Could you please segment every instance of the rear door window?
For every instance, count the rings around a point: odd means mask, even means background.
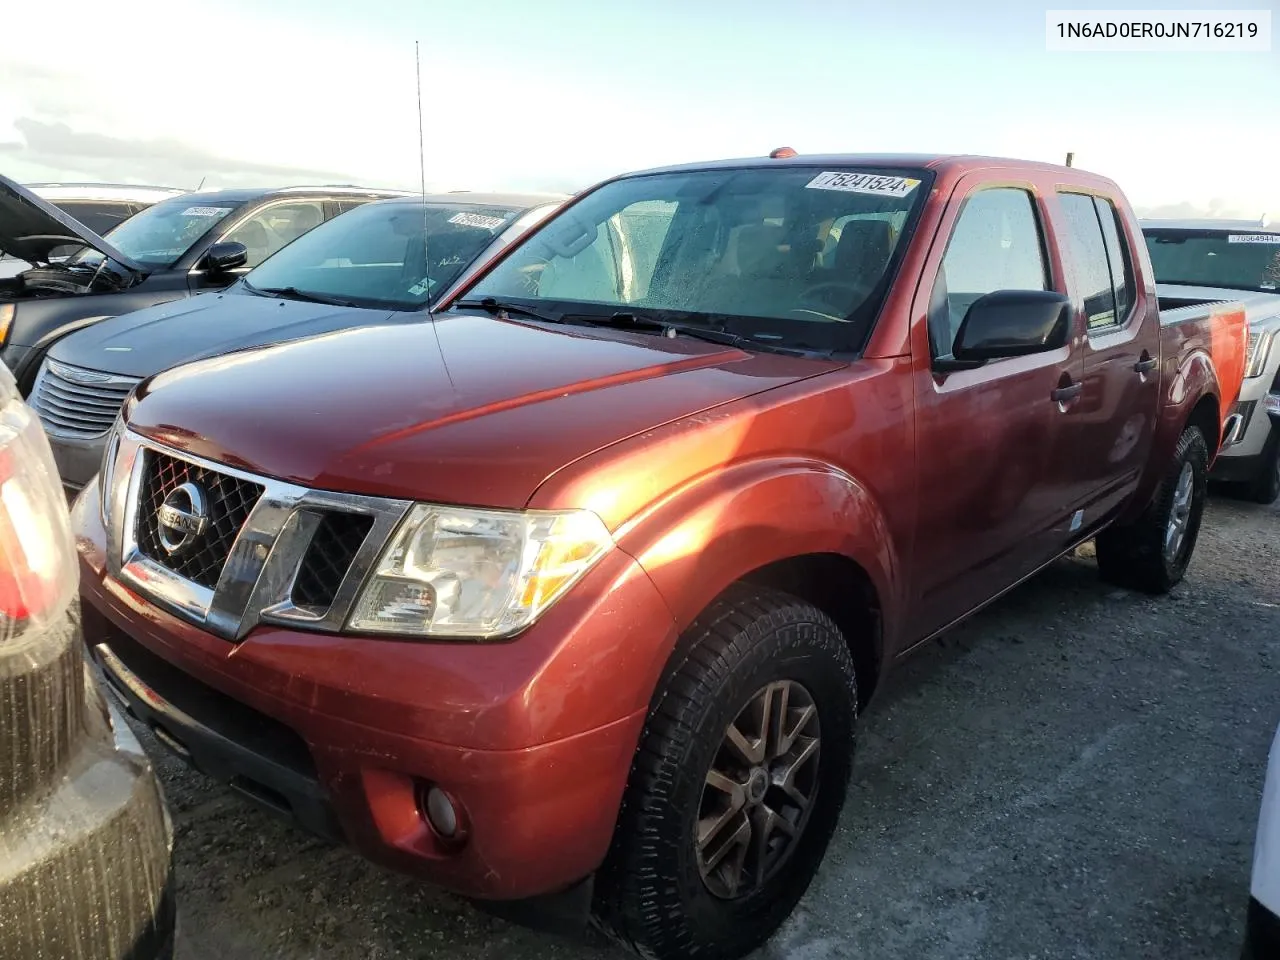
[[[1067,241],[1075,271],[1076,284],[1084,302],[1088,330],[1093,331],[1113,327],[1126,322],[1136,300],[1136,285],[1132,268],[1132,258],[1119,227],[1118,214],[1113,204],[1104,199],[1077,193],[1061,193],[1060,197],[1067,229]]]

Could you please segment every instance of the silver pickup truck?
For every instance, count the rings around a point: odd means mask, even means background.
[[[1266,505],[1280,499],[1280,222],[1226,220],[1143,220],[1141,226],[1150,252],[1161,309],[1227,299],[1245,303],[1249,328],[1248,354],[1243,385],[1235,412],[1236,435],[1227,440],[1210,476],[1241,496]]]

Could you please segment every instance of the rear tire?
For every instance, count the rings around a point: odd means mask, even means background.
[[[601,928],[641,956],[655,960],[737,960],[766,941],[790,914],[816,874],[843,806],[851,772],[857,697],[855,672],[848,646],[835,624],[818,609],[784,593],[738,585],[714,603],[684,636],[654,697],[633,765],[610,852],[597,878],[594,912]]]
[[[1207,497],[1208,448],[1199,427],[1188,426],[1179,439],[1170,465],[1151,502],[1137,520],[1130,524],[1106,528],[1096,539],[1096,553],[1100,576],[1110,583],[1152,594],[1165,594],[1182,580],[1195,548]]]

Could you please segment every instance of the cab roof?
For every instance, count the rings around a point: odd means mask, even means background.
[[[841,154],[800,154],[775,158],[767,156],[678,164],[644,170],[631,175],[710,169],[724,169],[781,166],[811,167],[815,166],[927,168],[939,171],[966,172],[993,167],[1016,167],[1088,177],[1094,176],[1078,168],[1036,161],[977,155],[914,153],[845,153]]]

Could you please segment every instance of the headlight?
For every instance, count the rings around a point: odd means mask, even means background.
[[[613,542],[601,518],[589,511],[539,512],[490,511],[420,504],[415,505],[385,550],[356,603],[348,625],[351,631],[437,637],[500,638],[527,627],[598,561]]]
[[[1260,376],[1266,368],[1269,352],[1274,335],[1274,330],[1262,331],[1251,330],[1248,337],[1248,345],[1245,376],[1248,378]]]

